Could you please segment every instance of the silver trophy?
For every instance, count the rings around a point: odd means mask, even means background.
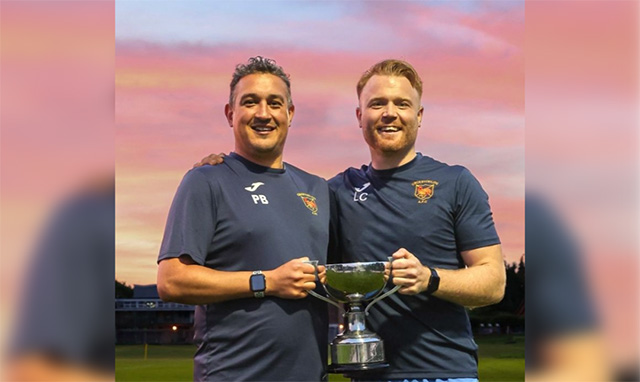
[[[323,296],[313,291],[308,292],[313,296],[338,307],[346,318],[347,326],[344,332],[335,336],[330,345],[331,364],[328,370],[333,373],[346,373],[370,370],[388,367],[385,359],[383,341],[378,335],[366,328],[365,317],[373,304],[399,290],[399,285],[381,295],[387,283],[385,279],[385,268],[386,262],[363,262],[359,263],[326,264],[326,281],[322,284],[329,298]],[[309,261],[316,269],[317,276],[317,261]],[[346,303],[346,312],[339,303]],[[366,301],[371,301],[365,309],[363,305]]]

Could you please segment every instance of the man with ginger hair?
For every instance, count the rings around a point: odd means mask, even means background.
[[[450,166],[415,151],[418,130],[421,126],[424,110],[421,104],[422,82],[414,68],[406,62],[398,60],[385,60],[374,65],[362,75],[357,86],[359,104],[355,113],[371,155],[371,164],[349,169],[330,180],[329,184],[337,205],[336,214],[331,217],[338,242],[333,249],[346,261],[377,261],[393,255],[393,284],[401,286],[399,291],[373,306],[367,319],[369,327],[383,338],[389,368],[376,370],[362,378],[368,380],[411,380],[438,379],[454,381],[477,380],[477,346],[473,339],[470,322],[465,308],[495,304],[503,298],[505,283],[505,272],[500,242],[494,226],[487,195],[472,174],[463,166]]]

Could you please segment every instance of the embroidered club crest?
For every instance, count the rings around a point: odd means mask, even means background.
[[[433,195],[435,186],[438,185],[438,181],[429,180],[419,180],[421,181],[416,181],[411,184],[415,187],[414,192],[414,196],[418,199],[418,203],[427,203],[428,199],[430,199]]]
[[[317,215],[318,208],[317,206],[316,199],[314,196],[304,193],[298,193],[297,196],[299,196],[302,200],[305,206],[311,211],[313,215]]]

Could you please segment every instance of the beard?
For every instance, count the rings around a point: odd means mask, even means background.
[[[365,140],[371,149],[386,154],[405,153],[415,146],[415,142],[417,138],[417,127],[412,128],[405,128],[398,132],[388,136],[381,134],[374,128],[369,128],[363,131]]]

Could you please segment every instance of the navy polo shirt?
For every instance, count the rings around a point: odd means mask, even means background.
[[[286,163],[282,170],[268,168],[255,164],[232,152],[221,165],[200,167],[187,172],[177,191],[169,215],[158,261],[187,254],[200,265],[223,271],[248,271],[273,269],[295,258],[306,256],[323,264],[326,260],[329,235],[329,198],[327,182]],[[325,374],[327,343],[327,304],[312,297],[295,300],[266,297],[262,299],[248,298],[197,306],[195,318],[195,338],[198,348],[195,358],[194,380],[309,381],[322,379]]]
[[[362,261],[382,261],[402,247],[414,254],[424,265],[447,269],[459,269],[465,267],[460,252],[500,243],[492,218],[487,195],[469,171],[461,166],[450,166],[418,153],[412,161],[398,168],[380,171],[365,165],[358,169],[350,168],[330,180],[329,185],[336,203],[332,219],[332,229],[335,233],[335,241],[332,245],[332,255],[340,256],[343,262]],[[477,377],[477,346],[473,340],[469,318],[463,306],[422,294],[407,297],[396,293],[373,306],[367,319],[368,326],[383,338],[389,368],[376,371],[375,379],[440,378]]]

